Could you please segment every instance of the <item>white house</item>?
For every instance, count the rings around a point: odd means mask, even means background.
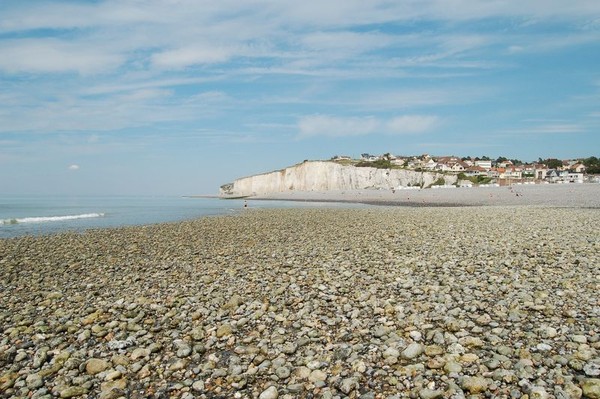
[[[490,170],[492,167],[492,161],[490,160],[477,160],[476,162],[475,160],[475,165],[483,168],[487,170]]]
[[[423,164],[423,167],[427,169],[432,169],[436,168],[438,164],[430,158],[427,162]]]
[[[583,183],[584,178],[583,177],[583,173],[578,173],[570,172],[561,176],[561,180],[564,182],[573,183]]]

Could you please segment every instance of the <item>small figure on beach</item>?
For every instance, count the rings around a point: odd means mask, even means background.
[[[244,200],[244,206],[243,204],[244,208],[248,208],[248,204],[246,200]]]

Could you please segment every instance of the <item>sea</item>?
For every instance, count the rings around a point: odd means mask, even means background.
[[[187,220],[206,216],[235,214],[247,208],[278,208],[285,207],[330,206],[326,204],[283,201],[246,201],[242,199],[228,199],[189,197],[151,196],[22,196],[0,196],[0,239],[32,235],[44,235],[70,231],[83,231],[89,229],[151,224]]]

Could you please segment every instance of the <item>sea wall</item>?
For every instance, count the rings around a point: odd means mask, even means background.
[[[261,195],[292,191],[324,191],[374,189],[394,189],[400,187],[415,186],[428,187],[440,178],[444,179],[447,184],[454,184],[457,180],[457,176],[430,172],[422,172],[400,169],[381,169],[366,167],[345,166],[332,161],[307,161],[300,164],[277,171],[237,179],[233,182],[221,186],[220,192],[221,196],[244,196]]]

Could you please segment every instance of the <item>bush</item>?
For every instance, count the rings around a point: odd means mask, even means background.
[[[432,182],[432,186],[441,186],[445,185],[445,181],[444,178],[440,178],[442,177],[438,178],[433,184]]]
[[[493,179],[489,177],[481,175],[475,176],[467,176],[463,173],[459,173],[458,175],[458,179],[461,180],[466,180],[470,181],[475,184],[489,184]]]
[[[360,167],[372,167],[380,169],[391,169],[393,166],[389,160],[381,159],[376,161],[371,162],[365,161],[358,162],[355,166]]]

